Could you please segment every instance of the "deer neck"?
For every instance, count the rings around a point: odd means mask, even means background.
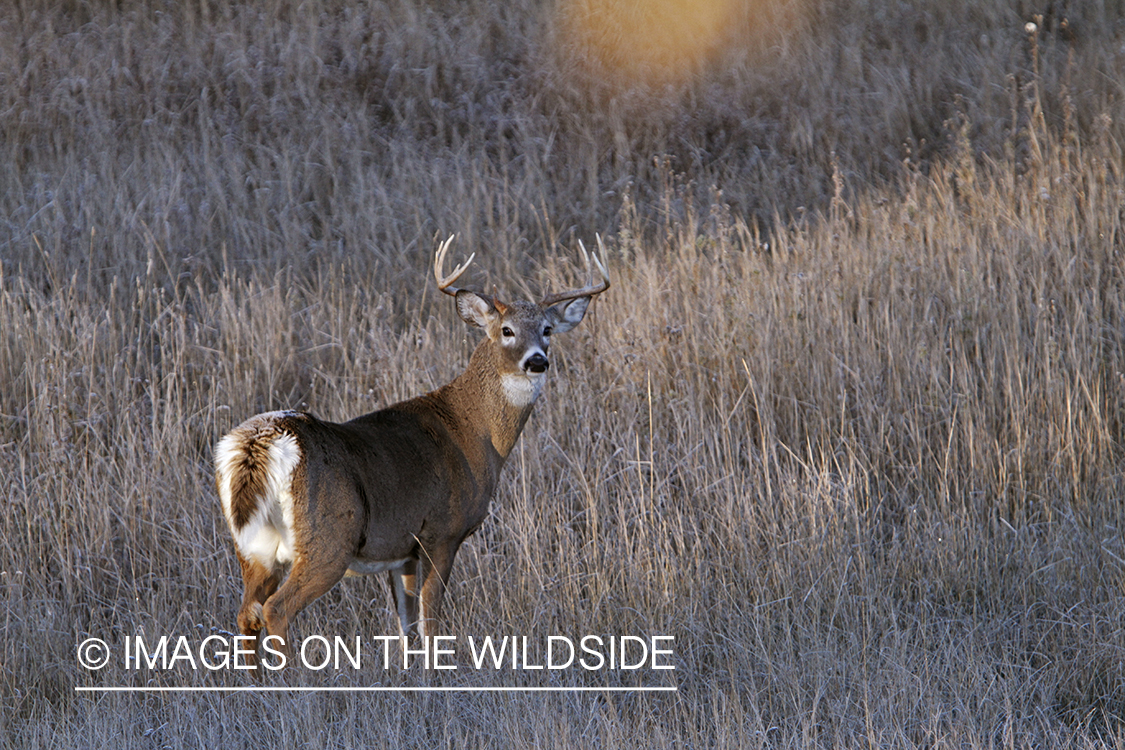
[[[486,340],[473,351],[467,370],[436,393],[451,406],[450,411],[459,422],[459,432],[491,446],[502,462],[510,454],[531,412],[540,392],[545,373],[534,380],[521,375],[502,374],[497,364],[495,350]]]

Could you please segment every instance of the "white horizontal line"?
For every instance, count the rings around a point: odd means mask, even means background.
[[[106,687],[75,687],[75,692],[677,692],[679,687],[671,686],[643,687],[445,687],[410,687],[376,686],[343,687],[335,686],[314,687],[250,686],[208,687],[191,686],[181,687],[145,687],[110,686]]]

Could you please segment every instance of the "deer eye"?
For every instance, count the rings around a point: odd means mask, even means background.
[[[552,333],[552,329],[551,326],[546,326],[543,331],[543,336],[546,337],[550,337]]]
[[[501,332],[504,337],[510,338],[514,336],[514,333],[510,327],[506,326],[502,328]]]

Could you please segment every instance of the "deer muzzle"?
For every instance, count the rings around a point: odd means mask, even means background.
[[[524,365],[525,371],[533,373],[543,373],[549,368],[549,360],[541,353],[537,352],[525,360]]]

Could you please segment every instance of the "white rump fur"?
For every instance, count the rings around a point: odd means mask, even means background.
[[[241,454],[244,436],[236,432],[224,437],[216,448],[216,466],[220,476],[219,489],[224,512],[233,533],[236,546],[243,555],[255,560],[271,570],[282,564],[289,564],[294,560],[292,475],[301,458],[300,448],[294,436],[283,433],[273,437],[269,446],[265,498],[258,498],[258,507],[248,523],[236,531],[232,524],[230,476]]]

